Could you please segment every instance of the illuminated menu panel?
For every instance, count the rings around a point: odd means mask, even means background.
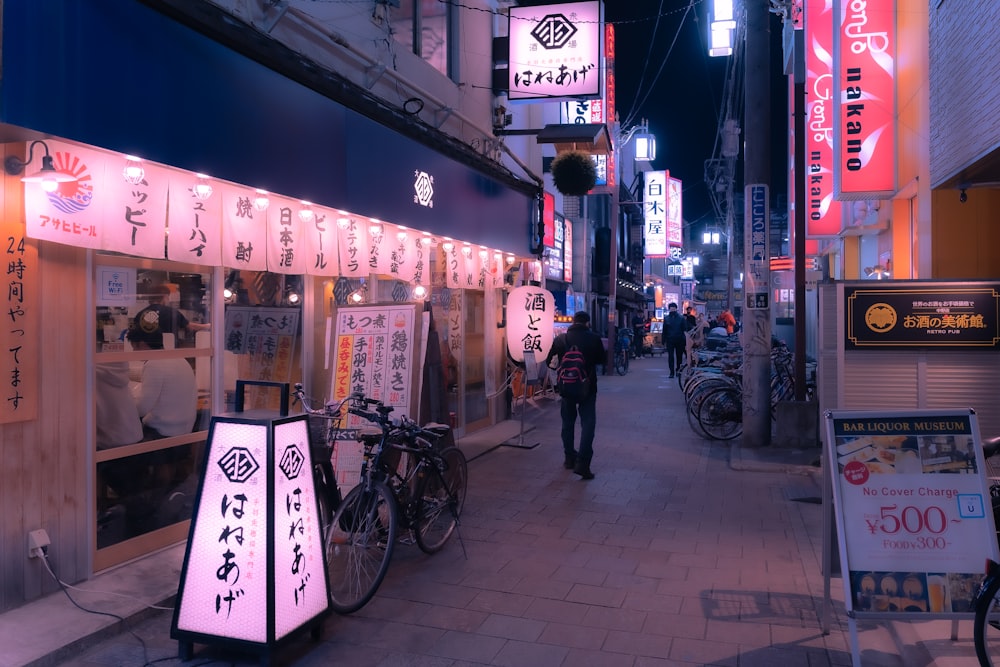
[[[179,593],[176,626],[179,630],[264,644],[267,640],[267,508],[268,470],[266,454],[268,436],[266,424],[237,423],[215,420],[210,433],[208,460],[186,554],[184,575]]]
[[[323,553],[321,522],[318,515],[307,430],[307,419],[302,417],[274,425],[274,579],[275,639],[280,639],[327,609],[327,594]]]

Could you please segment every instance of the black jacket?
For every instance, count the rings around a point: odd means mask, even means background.
[[[597,377],[596,366],[605,364],[605,349],[601,338],[586,325],[582,324],[572,324],[566,333],[556,337],[553,343],[546,360],[548,366],[554,357],[561,358],[564,353],[575,344],[583,355],[587,368],[587,372],[590,379],[593,393],[597,388]]]
[[[665,340],[676,341],[682,341],[687,328],[685,319],[675,311],[668,314],[664,321],[663,328],[664,336]]]

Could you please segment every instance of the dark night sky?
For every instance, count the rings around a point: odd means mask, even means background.
[[[684,220],[689,223],[712,213],[708,190],[704,182],[704,162],[712,157],[718,131],[718,118],[725,103],[724,84],[728,57],[709,57],[707,50],[707,1],[696,0],[687,15],[688,0],[605,0],[605,20],[616,24],[616,103],[621,123],[630,116],[648,119],[650,131],[656,135],[658,156],[653,168],[670,170],[671,175],[684,181]],[[771,84],[772,150],[773,173],[770,191],[776,194],[787,192],[787,169],[785,165],[787,120],[787,82],[780,74],[780,19],[772,16],[772,70],[776,72]],[[738,173],[737,192],[742,192],[742,181]],[[744,119],[737,117],[741,127]]]

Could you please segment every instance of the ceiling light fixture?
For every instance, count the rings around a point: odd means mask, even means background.
[[[200,200],[207,200],[213,195],[213,189],[209,181],[209,176],[202,174],[195,174],[198,180],[191,190],[194,196]]]
[[[312,205],[309,201],[302,200],[300,203],[302,207],[297,214],[303,223],[308,223],[312,221],[315,216],[314,212],[311,207]]]
[[[126,155],[126,163],[122,173],[125,181],[133,185],[137,185],[143,182],[145,174],[141,159],[134,156]]]
[[[269,206],[270,202],[268,194],[269,194],[266,190],[260,189],[255,189],[256,194],[253,203],[255,209],[262,212],[266,211]]]

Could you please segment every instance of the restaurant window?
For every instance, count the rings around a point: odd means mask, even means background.
[[[95,569],[101,569],[185,538],[198,487],[201,457],[211,414],[211,321],[212,269],[119,256],[99,255],[95,263],[95,312],[96,344],[94,374],[96,541]]]
[[[287,275],[275,273],[229,269],[226,274],[223,296],[225,303],[223,366],[223,382],[224,402],[227,412],[235,408],[236,380],[291,384],[301,381],[302,311],[304,282],[302,275]],[[280,406],[280,393],[248,385],[244,397],[244,409],[277,410]]]
[[[452,4],[434,0],[398,0],[395,6],[390,6],[390,21],[394,40],[428,62],[440,72],[455,81],[458,77],[456,59],[451,53],[456,42],[453,36],[457,34],[455,23],[457,15]]]

